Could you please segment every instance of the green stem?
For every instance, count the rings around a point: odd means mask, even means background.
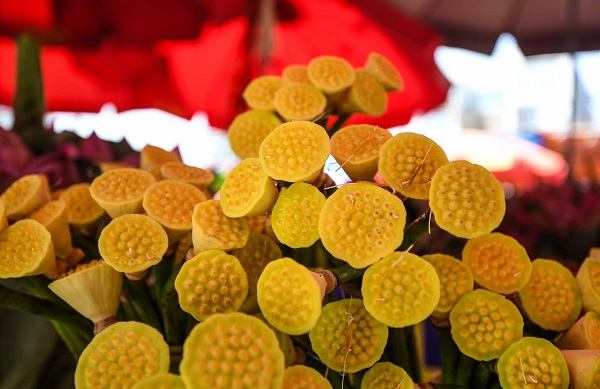
[[[137,281],[131,281],[126,278],[124,280],[124,286],[127,293],[127,297],[131,303],[136,313],[141,321],[153,327],[162,332],[162,326],[151,299],[150,294],[145,283],[145,278]]]
[[[456,380],[456,385],[467,388],[470,387],[470,383],[476,361],[474,359],[467,356],[461,353],[459,359],[458,364],[458,368]]]
[[[474,370],[473,376],[471,382],[471,387],[478,388],[487,388],[491,377],[492,377],[492,372],[484,362],[478,361],[477,360]]]
[[[419,382],[414,379],[415,371],[412,360],[417,356],[410,353],[409,347],[408,345],[406,332],[404,328],[389,328],[389,334],[387,347],[392,364],[393,363],[403,368],[414,381]]]
[[[335,268],[329,269],[336,277],[338,281],[338,285],[340,285],[353,280],[359,278],[363,276],[367,268],[357,269],[354,268],[348,264],[345,264]]]
[[[418,329],[416,325],[412,325],[403,328],[407,345],[409,355],[412,356],[412,369],[413,373],[412,377],[414,382],[421,382],[422,376],[421,350],[420,348],[419,339],[416,332]]]
[[[339,114],[337,119],[328,131],[329,137],[332,137],[342,126],[351,115],[351,113],[347,113],[343,112]]]
[[[183,332],[180,327],[180,322],[177,310],[180,310],[179,305],[177,292],[174,285],[175,279],[179,271],[179,267],[173,271],[169,278],[164,282],[158,302],[164,328],[165,339],[169,345],[179,345],[183,343]]]
[[[441,382],[443,384],[456,385],[456,380],[457,370],[460,352],[451,335],[450,328],[438,328],[437,331],[440,346],[441,354],[442,369]]]
[[[68,349],[75,359],[77,361],[83,351],[87,346],[92,339],[91,332],[88,334],[82,334],[78,327],[74,327],[58,321],[53,320],[51,321],[57,333],[61,338],[65,345]]]
[[[423,236],[429,233],[430,226],[429,211],[427,211],[416,219],[405,228],[403,241],[399,248],[395,251],[404,251],[408,249],[419,239]]]
[[[122,295],[120,301],[120,307],[122,310],[122,316],[124,317],[120,318],[125,321],[139,321],[139,319],[131,303],[131,302],[126,296]]]

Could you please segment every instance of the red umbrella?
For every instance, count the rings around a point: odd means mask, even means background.
[[[121,110],[154,107],[189,118],[197,111],[206,112],[212,125],[223,128],[228,126],[234,116],[246,107],[240,99],[241,92],[250,79],[261,74],[278,74],[287,64],[305,64],[315,56],[326,54],[340,55],[357,67],[363,66],[370,51],[377,51],[393,61],[405,79],[404,92],[390,94],[388,114],[381,118],[355,118],[389,127],[407,122],[415,112],[430,110],[444,102],[449,85],[434,63],[433,52],[440,42],[436,33],[386,5],[382,0],[367,1],[321,0],[279,0],[274,5],[275,24],[262,25],[257,11],[259,2],[238,0],[234,2],[184,1],[121,2],[114,0],[99,2],[80,0],[53,1],[35,0],[36,6],[27,5],[28,14],[23,12],[24,2],[0,0],[0,32],[6,35],[0,38],[0,103],[10,105],[14,94],[15,66],[15,48],[10,36],[22,30],[33,31],[47,42],[42,51],[42,69],[47,109],[97,112],[105,102],[112,102]],[[268,42],[269,35],[259,35],[261,26],[271,31],[273,46],[259,52],[253,45],[257,42]]]

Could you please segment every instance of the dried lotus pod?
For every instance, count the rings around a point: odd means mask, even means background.
[[[579,318],[582,308],[582,294],[576,279],[568,268],[554,260],[539,258],[533,261],[531,275],[529,281],[518,293],[518,300],[520,307],[524,313],[532,322],[543,329],[555,331],[563,331],[569,329]]]
[[[181,375],[188,389],[237,388],[247,388],[278,389],[282,387],[285,367],[284,362],[284,357],[274,332],[268,325],[258,318],[237,312],[214,315],[194,327],[184,343],[183,358],[179,366]]]
[[[195,255],[206,250],[219,249],[225,251],[229,251],[246,246],[249,234],[249,227],[246,217],[230,218],[224,214],[220,201],[216,200],[207,200],[207,201],[197,204],[192,215],[192,238]]]
[[[103,208],[92,198],[90,191],[91,183],[79,183],[70,186],[67,188],[60,194],[59,199],[65,202],[67,219],[69,224],[81,227],[86,229],[94,226],[99,219],[104,216],[105,212]]]
[[[414,385],[413,381],[406,371],[402,368],[390,362],[378,362],[367,371],[363,377],[360,389],[413,389]]]
[[[310,341],[314,351],[325,365],[338,372],[345,373],[353,373],[372,366],[379,360],[387,343],[389,332],[388,327],[374,318],[365,308],[361,299],[345,299],[329,303],[324,306],[318,321],[309,334]]]
[[[476,283],[486,289],[506,295],[520,290],[526,285],[530,278],[532,270],[532,263],[526,250],[516,239],[501,233],[495,232],[467,240],[462,253],[462,260],[471,270]]]
[[[491,232],[498,227],[504,216],[506,208],[506,202],[503,188],[500,182],[484,167],[465,161],[452,161],[438,168],[432,178],[430,189],[429,204],[437,225],[444,230],[458,237],[469,239],[477,237]]]
[[[314,58],[308,63],[307,70],[308,77],[313,85],[328,95],[335,95],[345,90],[351,86],[355,80],[355,75],[353,67],[349,62],[342,58],[334,56],[329,56],[325,55]]]
[[[155,375],[154,375],[137,382],[131,389],[187,389],[180,375],[169,373],[160,373]]]
[[[97,334],[116,321],[116,315],[120,299],[123,276],[102,260],[95,260],[85,264],[79,265],[48,285],[48,288],[66,302],[83,316],[90,320],[94,323],[94,333]]]
[[[562,350],[591,349],[595,349],[600,350],[600,314],[593,311],[588,311],[586,314],[579,318],[575,324],[568,329],[559,339],[556,343],[557,347]]]
[[[131,388],[138,382],[148,377],[167,372],[170,364],[169,347],[165,341],[162,334],[152,327],[140,322],[133,321],[115,323],[94,337],[79,357],[75,373],[75,388],[118,388],[127,389]]]
[[[94,179],[89,189],[91,196],[108,214],[113,219],[123,215],[139,213],[143,213],[143,195],[147,188],[156,181],[153,175],[146,171],[140,169],[130,168],[113,169],[102,174]]]
[[[273,231],[280,242],[290,247],[295,248],[310,247],[320,238],[319,235],[318,225],[321,211],[326,201],[325,196],[313,185],[301,182],[294,183],[280,195],[273,208],[271,218]]]
[[[372,116],[378,117],[384,114],[387,109],[388,103],[388,97],[385,89],[378,79],[370,73],[363,69],[357,69],[356,72],[355,80],[351,86],[348,93],[345,97],[339,104],[339,109],[344,112],[349,113],[360,113]]]
[[[600,256],[595,257],[591,256],[585,259],[579,269],[576,277],[582,294],[583,306],[583,310],[587,312],[588,311],[600,312]]]
[[[403,80],[399,72],[392,62],[384,56],[375,52],[371,52],[368,57],[364,69],[374,75],[382,84],[387,91],[399,91],[403,89]]]
[[[285,121],[300,120],[313,120],[325,111],[327,104],[327,98],[321,91],[312,85],[301,83],[286,83],[275,93],[274,100],[274,106],[276,111]]]
[[[22,177],[13,182],[0,196],[0,200],[4,201],[5,209],[5,213],[8,220],[13,222],[22,219],[52,199],[47,178],[44,174],[30,174]]]
[[[290,258],[284,257],[268,263],[259,278],[257,285],[257,295],[260,308],[267,321],[274,327],[287,334],[298,335],[309,332],[314,326],[321,313],[322,301],[325,291],[325,286],[318,283],[316,279],[308,269]]]
[[[174,151],[168,151],[160,147],[151,145],[145,145],[140,152],[140,169],[147,171],[149,171],[151,167],[155,166],[159,166],[164,163],[174,161],[182,162],[179,154]]]
[[[264,75],[255,78],[247,85],[242,94],[242,96],[247,105],[252,109],[271,111],[274,111],[274,101],[275,93],[286,83],[280,76]]]
[[[310,80],[308,77],[308,66],[300,64],[293,64],[285,67],[282,71],[281,75],[283,79],[290,82],[294,82],[307,84],[311,84]]]
[[[335,257],[349,263],[352,267],[359,268],[367,267],[393,252],[403,242],[406,219],[406,210],[402,201],[397,197],[374,184],[363,182],[344,185],[327,198],[322,210],[319,222],[319,234],[325,249]]]
[[[561,350],[561,353],[567,365],[569,374],[569,388],[584,389],[595,389],[600,388],[600,350]]]
[[[41,224],[50,232],[56,256],[60,258],[66,258],[73,250],[71,235],[69,228],[66,207],[66,203],[61,200],[55,200],[47,203],[37,210],[30,214],[28,218],[38,221]]]
[[[175,288],[178,294],[181,309],[189,313],[198,321],[203,321],[213,314],[231,312],[239,310],[248,293],[248,280],[244,269],[236,257],[228,254],[221,250],[208,250],[200,253],[184,263],[175,280]]]
[[[282,252],[279,246],[273,239],[266,235],[262,234],[252,234],[251,232],[245,246],[237,249],[233,251],[233,255],[238,258],[248,277],[249,292],[256,293],[258,280],[264,269],[267,264],[277,259],[282,257]]]
[[[440,281],[434,267],[424,259],[414,254],[407,252],[394,252],[369,267],[364,274],[361,288],[365,309],[379,321],[391,327],[403,327],[419,323],[429,317],[440,301]]]
[[[499,358],[497,365],[497,370],[502,388],[533,387],[567,389],[569,386],[569,371],[565,360],[560,351],[549,341],[543,338],[525,337],[512,344]]]
[[[207,188],[215,179],[214,174],[210,171],[198,167],[187,165],[178,161],[171,161],[160,165],[160,172],[163,179],[179,181],[190,184],[202,190]]]
[[[0,233],[2,233],[8,226],[8,220],[6,214],[6,207],[4,202],[0,197]]]
[[[344,127],[333,134],[330,141],[331,145],[331,153],[335,159],[347,174],[354,182],[363,181],[372,181],[378,170],[378,162],[380,158],[380,148],[386,141],[392,137],[389,131],[380,127],[368,124],[357,124]]]
[[[283,122],[274,112],[259,110],[249,110],[236,116],[230,125],[227,133],[230,146],[232,150],[240,159],[244,159],[254,157],[258,157],[258,152],[260,145],[267,135]]]
[[[390,139],[381,146],[379,154],[378,170],[384,182],[392,188],[408,198],[428,200],[430,190],[431,180],[435,172],[442,166],[449,162],[444,150],[434,141],[423,135],[410,132],[402,132]]]
[[[247,158],[234,167],[226,176],[220,191],[220,201],[224,214],[233,218],[245,216],[253,216],[264,215],[272,209],[279,195],[277,184],[264,170],[261,165],[259,158]]]
[[[259,149],[259,158],[264,171],[275,180],[282,180],[290,182],[304,181],[309,182],[318,176],[321,172],[330,152],[329,136],[323,127],[310,121],[294,121],[284,123],[275,128],[263,141]]]
[[[451,335],[459,349],[463,354],[479,361],[488,361],[499,358],[507,349],[511,345],[523,337],[524,320],[516,306],[502,295],[482,289],[478,289],[461,297],[450,313]]]
[[[190,184],[183,182],[171,180],[163,180],[151,184],[146,190],[143,196],[143,207],[147,215],[157,221],[164,229],[168,237],[169,245],[173,244],[192,230],[192,216],[195,205],[199,203],[207,200],[206,195],[198,188]]]
[[[294,365],[285,369],[284,376],[284,382],[283,389],[302,389],[306,388],[317,389],[332,389],[331,383],[315,369],[305,365]]]

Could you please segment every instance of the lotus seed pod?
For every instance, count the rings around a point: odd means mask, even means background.
[[[316,370],[308,366],[302,365],[294,365],[296,366],[291,366],[285,369],[284,376],[284,382],[283,389],[333,389],[331,383],[322,375]]]
[[[498,226],[504,217],[506,206],[504,191],[500,182],[484,167],[465,161],[453,161],[442,166],[434,173],[430,188],[429,204],[437,225],[444,230],[458,237],[470,239],[492,232]]]
[[[340,110],[347,113],[360,113],[372,116],[378,117],[384,114],[387,110],[388,100],[386,90],[375,76],[363,69],[356,69],[356,79],[350,88],[349,92],[339,106]]]
[[[2,233],[8,226],[8,222],[6,214],[6,207],[4,202],[0,197],[0,233]]]
[[[428,261],[434,268],[440,279],[440,297],[439,302],[432,313],[432,316],[438,318],[447,318],[451,310],[456,304],[461,297],[473,291],[474,285],[474,279],[470,268],[462,261],[452,256],[439,253],[433,254],[423,255],[422,258]]]
[[[79,265],[48,285],[48,288],[51,290],[83,316],[95,323],[111,317],[116,316],[120,298],[123,275],[101,260],[94,260],[89,263]]]
[[[24,219],[16,222],[5,229],[0,235],[0,278],[15,278],[42,274],[51,273],[56,269],[56,260],[51,235],[45,227],[35,220],[31,219]]]
[[[361,299],[345,299],[334,302],[328,303],[323,309],[316,326],[310,331],[309,336],[313,349],[325,365],[338,372],[353,373],[369,367],[379,360],[387,343],[389,331],[386,325],[376,320],[365,308]]]
[[[100,218],[104,217],[105,211],[92,197],[90,191],[91,184],[87,183],[79,183],[70,186],[67,188],[60,194],[59,199],[65,202],[67,219],[69,224],[86,228],[94,226]]]
[[[168,237],[162,226],[152,218],[146,215],[128,214],[112,220],[102,231],[98,240],[98,247],[101,257],[112,267],[117,271],[130,274],[141,272],[160,262],[168,247]]]
[[[389,362],[378,362],[367,371],[363,377],[360,389],[413,389],[414,385],[413,381],[406,371],[404,369]]]
[[[485,234],[467,241],[462,252],[462,261],[471,269],[476,283],[486,289],[506,295],[520,290],[526,285],[530,278],[532,269],[532,263],[526,250],[516,239],[504,234],[496,232],[495,233]]]
[[[309,332],[314,326],[321,313],[322,301],[324,293],[307,268],[290,258],[281,258],[268,263],[265,267],[257,282],[257,295],[259,305],[264,316],[271,325],[284,333],[292,335],[299,335]]]
[[[333,256],[347,262],[355,268],[364,268],[374,263],[393,252],[403,242],[406,219],[406,210],[402,201],[397,197],[374,184],[362,182],[344,185],[327,198],[322,210],[319,222],[319,232],[323,245]]]
[[[299,120],[312,120],[324,112],[327,105],[327,98],[321,91],[312,85],[301,83],[285,83],[276,93],[274,99],[274,106],[277,113],[286,121]]]
[[[293,64],[285,67],[282,71],[282,78],[289,82],[294,82],[307,84],[311,84],[310,80],[308,77],[308,65]]]
[[[29,218],[37,221],[45,227],[50,232],[56,256],[60,258],[65,258],[73,251],[71,235],[69,228],[66,207],[66,203],[61,200],[55,200],[45,204],[40,208],[29,215]]]
[[[131,166],[125,163],[120,162],[106,161],[100,161],[98,164],[99,170],[100,168],[100,173],[103,173],[107,171],[112,170],[119,168],[131,167]]]
[[[271,211],[279,195],[277,184],[264,170],[261,165],[259,158],[247,158],[241,162],[229,172],[224,181],[220,193],[220,201],[224,214],[233,218],[238,217],[263,215]]]
[[[214,174],[210,171],[198,167],[187,165],[181,162],[175,161],[171,161],[160,165],[160,170],[161,174],[164,179],[179,181],[190,184],[202,190],[207,188],[214,180]]]
[[[46,203],[51,200],[50,190],[46,176],[42,174],[30,174],[22,177],[15,181],[0,195],[0,199],[4,202],[6,218],[13,222],[22,219]]]
[[[142,380],[137,382],[131,389],[187,389],[181,377],[178,375],[170,373],[161,373],[146,378]]]
[[[556,343],[557,347],[562,350],[591,349],[596,349],[600,350],[600,315],[593,311],[588,311],[586,314],[579,318],[575,324],[564,333]]]
[[[428,200],[432,177],[438,169],[448,163],[448,159],[442,148],[434,141],[423,135],[410,132],[406,132],[398,134],[383,144],[379,152],[379,162],[378,167],[382,180],[392,188],[408,198]]]
[[[374,52],[369,54],[365,67],[365,70],[374,75],[382,84],[387,92],[395,91],[399,91],[403,89],[403,80],[399,72],[392,62],[381,54]]]
[[[192,216],[195,205],[207,200],[206,195],[198,188],[190,184],[183,182],[171,180],[163,180],[153,183],[148,187],[143,196],[143,207],[147,215],[157,221],[164,229],[168,237],[169,245],[174,244],[192,229]]]
[[[214,315],[194,327],[184,343],[183,358],[180,365],[180,372],[187,389],[242,388],[252,388],[277,389],[282,387],[285,367],[283,354],[273,330],[260,319],[238,312]]]
[[[334,56],[320,56],[313,59],[308,63],[307,70],[308,77],[311,83],[326,94],[330,95],[334,95],[347,89],[354,83],[356,76],[353,67],[349,62],[342,58]]]
[[[280,331],[268,323],[268,322],[262,313],[259,310],[254,316],[260,319],[269,326],[269,327],[275,334],[278,340],[280,348],[284,354],[285,364],[286,368],[295,364],[297,359],[295,347],[290,335],[284,333]]]
[[[421,322],[431,315],[438,304],[440,299],[440,280],[433,266],[422,258],[414,254],[406,252],[394,252],[369,267],[364,274],[361,291],[363,296],[365,308],[379,321],[391,327],[403,327]]]
[[[561,350],[561,353],[568,367],[569,375],[569,388],[582,389],[596,389],[600,388],[600,350]]]
[[[272,227],[275,234],[280,242],[290,247],[295,248],[309,247],[315,243],[319,238],[319,234],[318,225],[321,211],[326,201],[325,197],[315,186],[301,182],[296,182],[281,194],[272,211]]]
[[[281,77],[268,75],[264,75],[253,79],[246,87],[243,92],[242,96],[247,105],[252,109],[271,111],[274,111],[274,98],[276,93],[286,82]]]
[[[154,166],[159,166],[164,163],[174,161],[182,162],[180,156],[174,151],[168,151],[156,146],[146,145],[140,152],[140,169],[148,171]]]
[[[132,322],[119,322],[112,325],[93,338],[79,358],[75,373],[75,387],[79,389],[96,388],[131,388],[138,382],[148,377],[167,372],[169,367],[169,348],[161,333],[152,327],[140,322],[130,321]]]
[[[233,255],[239,260],[245,271],[248,277],[249,292],[256,293],[257,289],[257,282],[265,267],[270,262],[282,257],[281,249],[273,239],[263,234],[250,234],[246,245],[233,251]]]
[[[231,218],[225,215],[219,201],[217,200],[208,200],[196,205],[192,217],[192,237],[194,252],[197,254],[203,251],[218,249],[225,251],[229,251],[246,246],[249,234],[249,227],[246,217],[235,218]]]
[[[102,174],[94,179],[89,189],[91,196],[108,214],[112,219],[128,214],[143,213],[143,195],[147,188],[156,181],[155,177],[148,172],[140,169],[130,168],[123,168],[121,169],[114,169]]]
[[[238,311],[248,294],[248,281],[247,276],[237,257],[227,254],[221,250],[208,250],[200,253],[184,263],[175,280],[175,288],[178,292],[180,308],[189,313],[198,321],[203,321],[213,314]]]
[[[518,293],[519,301],[522,310],[532,322],[544,329],[556,331],[564,331],[570,328],[580,316],[582,308],[582,295],[577,281],[570,270],[557,261],[548,259],[535,259],[533,265],[530,280]]]
[[[566,362],[560,351],[552,343],[545,339],[541,338],[525,337],[512,344],[500,357],[497,364],[497,368],[498,374],[502,388],[548,388],[567,389],[569,386],[569,374]]]
[[[592,311],[600,313],[600,257],[594,257],[590,256],[584,260],[577,273],[577,280],[582,294],[583,304],[583,311]]]
[[[596,259],[600,259],[600,247],[591,247],[589,253],[589,257]]]
[[[329,137],[324,127],[309,121],[294,121],[281,124],[266,137],[259,148],[259,157],[264,170],[272,179],[292,182],[303,181],[308,182],[317,177],[321,171],[330,153]]]
[[[478,289],[462,297],[457,303],[450,313],[451,336],[462,353],[478,361],[488,361],[499,358],[506,349],[512,344],[523,337],[524,321],[517,307],[510,301],[500,294],[482,289]]]
[[[259,215],[257,216],[248,216],[247,219],[249,226],[250,234],[261,234],[265,233],[265,231],[266,219],[270,218],[270,215]]]
[[[392,136],[388,130],[373,125],[365,124],[357,124],[344,127],[333,134],[331,138],[331,153],[350,178],[355,182],[362,181],[372,181],[378,169],[378,163],[380,156],[379,151],[382,145]]]
[[[176,266],[182,263],[186,258],[188,252],[193,245],[192,242],[192,235],[191,231],[186,234],[178,241],[175,249],[175,253],[173,255],[173,265]]]
[[[250,110],[236,116],[228,129],[228,138],[231,149],[240,159],[253,158],[258,157],[259,153],[259,148],[262,142],[267,136],[271,132],[282,123],[281,119],[271,111],[254,110]]]

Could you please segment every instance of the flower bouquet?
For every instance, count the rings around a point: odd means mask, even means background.
[[[599,251],[593,248],[576,277],[558,261],[541,258],[532,261],[518,239],[495,231],[505,216],[506,204],[502,185],[487,169],[466,161],[449,161],[440,145],[423,135],[407,132],[393,136],[386,130],[370,124],[343,125],[355,112],[377,117],[386,111],[387,94],[402,88],[402,78],[386,58],[373,52],[359,70],[340,57],[323,56],[285,69],[281,75],[254,78],[242,95],[250,109],[236,117],[228,130],[231,147],[242,161],[220,181],[208,170],[186,165],[177,154],[151,145],[141,151],[138,165],[99,164],[99,175],[54,192],[45,174],[28,174],[13,182],[0,196],[0,277],[22,283],[25,293],[2,286],[0,305],[48,316],[77,361],[74,380],[76,388],[405,388],[422,387],[483,388],[594,387],[600,381],[600,313]],[[442,361],[441,375],[423,381],[420,325],[429,320],[437,330]],[[445,253],[415,254],[414,245],[435,229],[464,240],[461,259]],[[351,179],[338,185],[323,171],[330,154]],[[427,202],[428,210],[415,216],[407,207],[410,201]]]

